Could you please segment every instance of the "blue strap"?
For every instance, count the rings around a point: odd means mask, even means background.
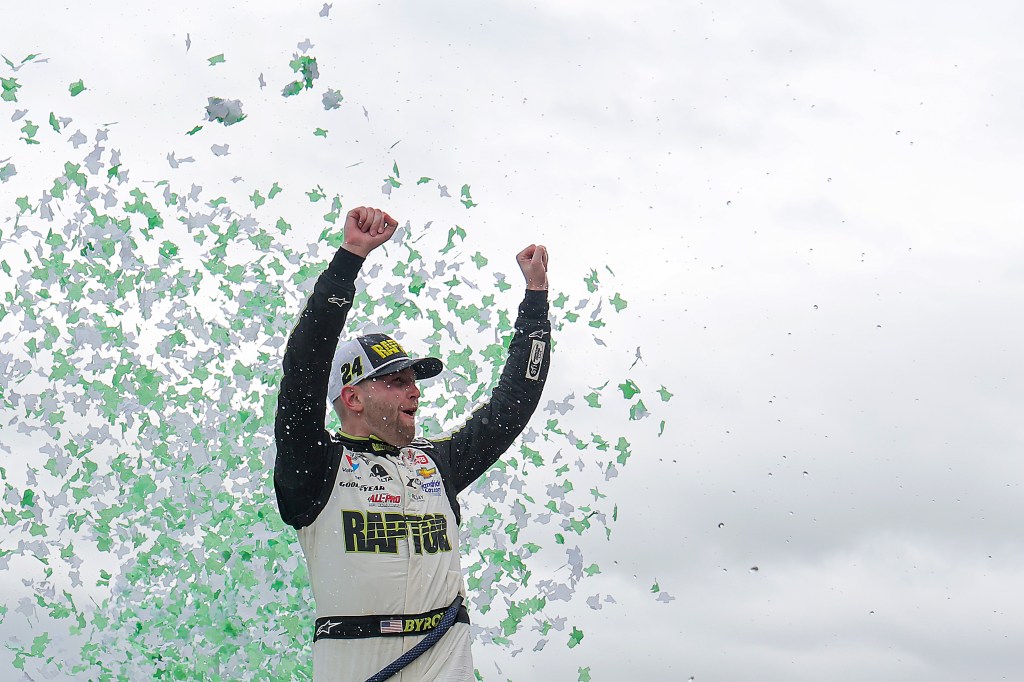
[[[418,643],[380,671],[368,679],[367,682],[383,682],[389,679],[420,656],[435,644],[450,628],[456,620],[458,612],[463,600],[460,594],[448,608],[438,626],[432,630]]]

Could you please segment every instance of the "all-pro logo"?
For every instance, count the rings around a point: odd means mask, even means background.
[[[388,481],[392,480],[386,469],[381,465],[375,462],[370,469],[371,476],[382,481]]]
[[[535,381],[539,380],[543,361],[546,344],[538,340],[533,340],[525,375],[526,379]]]
[[[400,507],[402,499],[400,495],[395,495],[384,492],[369,495],[367,499],[367,504],[380,508],[391,508]]]

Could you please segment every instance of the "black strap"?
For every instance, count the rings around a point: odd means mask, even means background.
[[[333,616],[317,618],[315,622],[314,642],[320,639],[353,639],[360,638],[423,635],[437,628],[449,606],[416,615],[402,615]],[[470,623],[469,616],[466,607],[460,604],[455,622]]]
[[[442,618],[438,625],[411,648],[371,677],[365,682],[385,682],[415,660],[433,646],[441,639],[457,620],[456,612],[464,612],[461,595],[457,595],[452,604],[446,608]]]

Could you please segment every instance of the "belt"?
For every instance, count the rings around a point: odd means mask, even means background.
[[[320,639],[349,639],[377,637],[421,635],[430,632],[439,626],[444,615],[449,607],[443,607],[420,614],[410,615],[333,616],[317,618],[315,622],[314,642]],[[465,606],[460,605],[454,622],[470,623],[469,616]]]

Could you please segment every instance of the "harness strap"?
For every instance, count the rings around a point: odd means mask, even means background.
[[[455,606],[453,622],[470,623],[468,611],[461,603],[461,598],[457,598],[457,602],[448,607],[443,607],[420,614],[409,615],[334,616],[317,618],[315,622],[314,642],[320,639],[354,639],[358,638],[421,635],[431,632],[440,627],[445,615]]]
[[[438,625],[419,642],[365,682],[384,682],[392,677],[434,645],[447,632],[457,619],[457,614],[464,613],[465,609],[462,605],[462,598],[460,594],[447,609]],[[468,613],[466,620],[468,623]]]

